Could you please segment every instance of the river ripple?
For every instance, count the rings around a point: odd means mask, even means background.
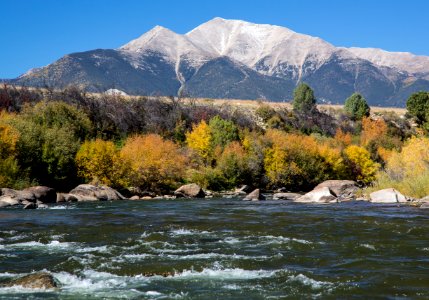
[[[253,203],[243,202],[237,199],[211,199],[205,200],[148,201],[128,201],[85,203],[55,206],[50,209],[30,211],[12,208],[0,209],[0,282],[15,276],[43,270],[52,273],[61,284],[58,290],[27,290],[20,288],[0,288],[0,299],[20,298],[43,299],[232,299],[339,298],[429,298],[429,211],[415,208],[354,203],[326,205],[307,205],[276,201]],[[155,274],[169,273],[167,277]]]

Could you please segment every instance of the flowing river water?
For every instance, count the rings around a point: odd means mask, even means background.
[[[360,202],[325,205],[298,204],[280,201],[243,202],[238,199],[211,199],[203,200],[93,202],[53,206],[49,209],[32,211],[10,208],[0,209],[0,283],[17,276],[37,271],[48,271],[59,281],[59,288],[54,290],[33,290],[16,287],[0,288],[0,299],[222,299],[349,298],[360,299],[389,298],[393,299],[429,298],[429,211],[411,207],[372,205]]]

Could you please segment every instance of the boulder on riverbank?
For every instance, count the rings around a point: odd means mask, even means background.
[[[88,201],[107,201],[122,200],[127,199],[118,192],[114,189],[107,186],[102,185],[98,186],[87,184],[81,184],[69,192],[69,195],[75,197],[79,202]]]
[[[294,200],[294,202],[307,203],[336,203],[338,202],[338,198],[334,195],[328,187],[321,187],[316,189],[315,189],[298,198]]]
[[[57,195],[55,190],[51,188],[44,186],[36,186],[30,187],[25,189],[21,191],[19,190],[15,190],[7,188],[3,188],[0,190],[1,194],[0,201],[8,203],[12,205],[20,204],[30,202],[34,203],[38,202],[43,203],[55,203],[56,201]]]
[[[260,189],[255,189],[244,198],[243,201],[257,201],[264,200],[266,199],[264,195],[260,192]]]
[[[11,280],[4,285],[4,286],[8,287],[17,286],[21,286],[25,288],[36,289],[52,289],[57,287],[58,286],[56,281],[54,277],[50,274],[46,272],[40,272],[31,274],[15,279]]]
[[[183,185],[174,192],[174,195],[177,197],[198,198],[203,198],[206,196],[205,193],[200,186],[194,183],[191,184]]]
[[[392,188],[387,188],[389,189],[385,189],[374,192],[370,194],[370,202],[375,203],[405,203],[410,200],[410,198],[405,196],[398,191]]]
[[[350,200],[355,198],[355,194],[359,189],[357,182],[350,180],[328,180],[321,183],[314,188],[314,190],[318,190],[317,189],[326,187],[330,190],[332,194],[338,198],[339,198],[339,201]]]

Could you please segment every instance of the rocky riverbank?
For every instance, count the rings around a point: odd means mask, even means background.
[[[73,189],[68,193],[57,193],[54,189],[44,186],[36,186],[21,190],[15,190],[7,188],[0,189],[0,208],[11,206],[21,206],[25,209],[41,209],[48,208],[50,204],[56,203],[102,201],[167,199],[168,200],[184,198],[208,198],[217,197],[240,198],[244,201],[254,201],[275,200],[290,201],[300,203],[330,204],[343,202],[356,201],[367,201],[373,203],[407,204],[421,207],[422,208],[429,208],[429,197],[425,197],[421,199],[415,199],[402,194],[398,191],[392,188],[385,189],[373,192],[366,196],[362,190],[355,181],[345,180],[328,180],[316,186],[312,191],[305,193],[293,193],[280,189],[276,191],[264,192],[259,189],[252,189],[247,186],[243,186],[233,191],[217,193],[206,191],[196,184],[188,184],[182,186],[171,194],[157,195],[155,193],[132,188],[125,191],[127,197],[109,186],[99,185],[82,184]]]

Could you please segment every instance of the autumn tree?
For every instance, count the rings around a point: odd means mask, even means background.
[[[212,153],[212,137],[211,130],[207,123],[203,119],[198,125],[194,125],[191,132],[186,133],[186,142],[189,148],[196,152],[204,161],[208,161]]]
[[[88,182],[105,184],[106,185],[117,187],[121,185],[121,177],[122,163],[119,159],[119,152],[112,141],[106,141],[99,139],[90,141],[86,141],[81,145],[79,150],[76,155],[76,162],[78,170],[78,175],[83,178]]]
[[[371,159],[370,154],[366,149],[356,145],[352,145],[347,147],[344,152],[350,167],[355,180],[359,180],[367,184],[368,184],[375,180],[376,174],[380,167],[380,165],[372,160]]]
[[[120,152],[122,163],[129,167],[127,179],[129,185],[154,191],[161,190],[168,190],[176,187],[182,181],[187,165],[187,158],[176,144],[169,140],[165,140],[160,136],[153,133],[148,135],[139,135],[128,138]]]

